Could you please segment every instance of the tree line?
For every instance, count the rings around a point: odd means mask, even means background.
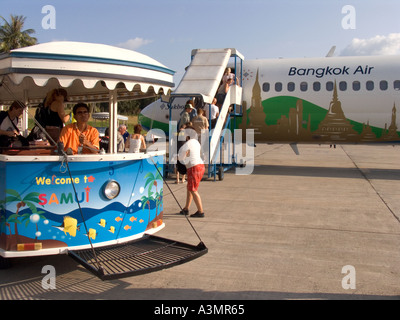
[[[148,98],[144,99],[136,100],[118,101],[118,114],[127,116],[130,115],[139,115],[140,111],[145,107],[156,100],[158,98],[156,97],[154,98]],[[108,112],[109,110],[109,104],[106,102],[102,103],[100,103],[96,104],[95,111],[98,112]]]

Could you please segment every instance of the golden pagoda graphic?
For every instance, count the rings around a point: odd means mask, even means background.
[[[386,128],[386,124],[385,126],[385,130],[382,136],[382,140],[384,141],[388,141],[399,140],[399,136],[397,132],[396,117],[396,109],[395,102],[392,109],[391,125],[390,123],[389,129]]]
[[[318,136],[320,140],[327,141],[355,141],[359,140],[359,133],[354,130],[349,120],[347,120],[342,109],[340,100],[338,98],[336,82],[335,80],[332,102],[331,100],[327,114],[324,119],[321,121],[317,130],[313,132],[313,137]]]
[[[363,124],[363,129],[360,136],[360,141],[365,142],[373,142],[377,140],[375,133],[374,134],[368,120],[367,124]]]
[[[245,135],[245,128],[250,128],[254,129],[254,140],[260,142],[264,141],[267,142],[275,141],[284,142],[310,141],[333,142],[360,142],[399,141],[400,139],[397,129],[396,120],[396,107],[394,104],[392,110],[391,123],[388,129],[386,123],[384,129],[370,126],[369,121],[363,124],[355,122],[351,123],[346,117],[342,108],[342,104],[338,96],[337,86],[335,81],[332,99],[324,119],[318,123],[318,127],[315,131],[311,131],[312,112],[308,113],[307,119],[303,119],[303,100],[298,97],[294,106],[291,106],[285,109],[289,110],[288,114],[282,114],[275,124],[267,125],[268,113],[264,112],[263,103],[261,93],[261,87],[259,81],[259,69],[257,72],[252,90],[252,94],[250,107],[248,111],[247,102],[243,100],[243,116],[242,121],[239,127]],[[358,127],[359,132],[354,129],[353,125]]]
[[[248,117],[249,119],[249,127],[254,129],[255,140],[260,140],[261,136],[263,136],[263,130],[266,125],[265,118],[266,120],[266,115],[263,110],[261,92],[261,87],[259,83],[259,70],[257,70],[256,79],[252,91],[251,107],[251,111]],[[247,123],[247,117],[244,118],[244,123]],[[243,113],[247,115],[246,110]],[[246,106],[244,106],[244,109],[247,109]]]

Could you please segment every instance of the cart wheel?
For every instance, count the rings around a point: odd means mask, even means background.
[[[218,180],[221,181],[223,180],[224,176],[224,171],[222,167],[220,167],[218,171]]]
[[[9,258],[5,258],[0,256],[0,269],[7,269],[11,267],[11,262]]]

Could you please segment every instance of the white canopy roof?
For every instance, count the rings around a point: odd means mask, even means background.
[[[108,101],[110,90],[117,90],[118,99],[130,99],[141,98],[163,92],[165,94],[174,87],[173,78],[174,72],[152,58],[134,51],[107,45],[88,43],[63,41],[45,43],[14,50],[7,54],[0,55],[0,104],[8,104],[16,98],[22,101],[34,104],[41,102],[49,90],[62,87],[67,90],[71,101]]]

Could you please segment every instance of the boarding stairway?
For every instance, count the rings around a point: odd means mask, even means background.
[[[174,99],[184,97],[188,99],[199,98],[204,102],[205,108],[209,108],[216,94],[219,87],[225,70],[229,65],[235,72],[235,78],[241,82],[243,56],[235,49],[226,48],[228,49],[196,49],[192,51],[192,59],[180,83],[176,89],[169,97],[169,106],[171,107]],[[211,130],[211,119],[209,119],[210,128],[208,137],[209,141],[208,150],[204,150],[206,161],[208,160],[208,178],[213,176],[215,181],[217,175],[221,181],[223,177],[223,172],[231,167],[236,165],[236,156],[234,151],[234,147],[226,151],[230,155],[225,155],[224,159],[232,159],[232,161],[221,161],[223,143],[226,130],[234,131],[236,123],[235,118],[241,117],[242,93],[241,83],[237,84],[235,79],[235,85],[232,85],[227,94],[219,113],[214,129]],[[234,60],[232,65],[231,58]]]

